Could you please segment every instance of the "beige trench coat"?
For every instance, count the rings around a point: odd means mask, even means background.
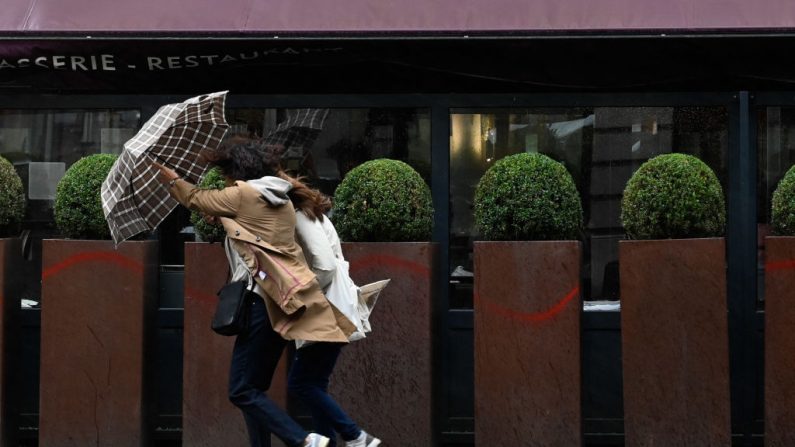
[[[273,329],[289,340],[295,339],[334,342],[347,342],[349,335],[355,331],[355,326],[345,317],[330,305],[320,288],[315,276],[307,266],[301,249],[295,240],[295,210],[290,202],[280,206],[270,206],[255,188],[241,181],[221,190],[202,190],[183,180],[177,180],[170,189],[170,193],[183,205],[190,209],[220,217],[233,248],[241,255],[258,284],[267,294],[266,304]]]

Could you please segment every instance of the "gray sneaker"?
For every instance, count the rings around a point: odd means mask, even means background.
[[[381,440],[369,434],[362,429],[359,436],[357,439],[345,442],[345,447],[377,447],[381,444]]]

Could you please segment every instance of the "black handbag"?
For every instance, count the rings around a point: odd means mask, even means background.
[[[211,326],[213,331],[221,335],[230,336],[238,335],[247,331],[249,322],[249,310],[252,300],[248,295],[250,291],[247,287],[250,281],[242,280],[228,283],[221,288],[217,294],[219,299]],[[251,282],[251,290],[253,290],[253,279]]]

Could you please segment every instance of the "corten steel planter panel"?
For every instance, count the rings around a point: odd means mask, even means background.
[[[795,379],[795,303],[792,298],[795,287],[795,237],[766,237],[765,242],[765,361],[764,369],[765,373],[765,446],[788,447],[795,445]]]
[[[474,312],[475,373],[475,441],[477,446],[582,446],[581,425],[580,321],[581,305],[579,289],[580,243],[576,241],[522,242],[474,242],[475,303]]]
[[[358,286],[390,277],[391,282],[380,295],[370,318],[373,330],[365,339],[353,342],[343,350],[331,379],[330,393],[361,428],[379,437],[385,446],[426,447],[433,445],[432,418],[432,347],[433,269],[437,248],[432,242],[407,242],[399,243],[377,242],[373,243],[343,243],[343,251],[350,264],[351,277]]]
[[[185,272],[184,331],[182,443],[183,447],[243,447],[249,445],[246,428],[242,413],[228,400],[228,385],[231,358],[235,337],[220,336],[211,330],[211,322],[217,303],[216,293],[228,280],[229,269],[222,243],[197,243],[190,242],[185,244]],[[286,355],[281,359],[267,395],[283,408],[286,408],[286,382],[287,360]],[[273,438],[273,447],[283,445]]]
[[[11,376],[15,362],[16,346],[19,335],[18,319],[20,304],[20,300],[16,293],[19,279],[15,267],[22,261],[20,240],[16,238],[5,238],[0,240],[0,446],[16,446],[16,440],[17,424],[14,394],[11,385]]]
[[[144,368],[148,353],[146,347],[152,340],[157,303],[158,265],[158,244],[154,241],[124,242],[115,249],[112,241],[45,240],[43,244],[39,445],[43,447],[126,446],[148,446],[147,387]]]
[[[682,240],[619,241],[625,436],[626,446],[731,446],[728,337],[725,248],[723,237]]]

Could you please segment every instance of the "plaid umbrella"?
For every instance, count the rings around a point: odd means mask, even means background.
[[[207,167],[200,154],[203,149],[215,150],[219,145],[228,127],[224,113],[226,91],[195,97],[182,102],[163,106],[146,122],[138,133],[124,144],[124,150],[112,168],[102,185],[101,192],[103,210],[113,238],[117,244],[139,233],[155,229],[178,204],[169,194],[167,190],[157,179],[157,171],[151,167],[152,160],[172,168],[183,178],[195,184],[199,182]]]
[[[284,150],[293,147],[299,147],[308,148],[315,140],[322,130],[329,113],[329,109],[296,109],[287,111],[287,119],[278,124],[276,128],[261,140],[265,146],[280,147]]]

